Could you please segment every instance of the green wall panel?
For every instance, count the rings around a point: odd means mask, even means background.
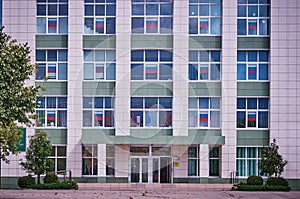
[[[42,131],[46,132],[51,143],[52,144],[67,144],[67,129],[42,129]]]
[[[189,49],[221,49],[222,47],[222,40],[221,36],[190,36],[189,39]]]
[[[189,136],[173,136],[169,135],[170,133],[165,130],[161,131],[157,128],[156,133],[153,130],[152,132],[147,129],[134,129],[132,136],[119,136],[109,135],[109,132],[103,131],[84,129],[82,133],[82,143],[85,144],[165,144],[176,145],[181,144],[185,145],[194,144],[225,144],[225,136],[206,135],[202,135],[196,132],[189,132]],[[138,136],[136,135],[141,134]]]
[[[83,47],[84,49],[91,48],[107,49],[108,48],[116,48],[116,36],[112,36],[98,35],[84,35],[83,38]]]
[[[219,82],[190,82],[189,85],[189,96],[221,96],[221,83]]]
[[[154,49],[161,48],[165,49],[168,48],[173,48],[173,36],[171,35],[131,35],[131,48],[134,49],[147,49],[156,48]]]
[[[97,95],[114,95],[115,93],[115,82],[83,82],[83,95],[88,95],[92,96]]]
[[[36,48],[68,48],[68,36],[66,35],[36,35],[35,40],[36,38]]]
[[[36,82],[37,87],[38,86],[41,86],[47,89],[45,90],[47,91],[41,91],[39,92],[43,95],[56,95],[54,96],[61,95],[67,95],[67,82],[49,82],[45,81],[47,82]]]
[[[131,95],[134,96],[172,96],[173,94],[172,89],[173,91],[173,83],[171,82],[160,82],[156,83],[138,82],[131,82]]]
[[[268,37],[238,37],[237,40],[237,48],[240,49],[251,49],[255,50],[262,49],[269,49],[270,47],[270,38]]]
[[[237,133],[237,145],[240,146],[268,146],[269,144],[269,131],[267,130],[238,130]]]
[[[203,129],[189,129],[188,131],[190,135],[200,135],[204,137],[207,136],[221,136],[221,132],[222,134],[221,130],[217,130]]]
[[[237,85],[237,96],[269,96],[269,84],[270,86],[269,82],[238,82]]]

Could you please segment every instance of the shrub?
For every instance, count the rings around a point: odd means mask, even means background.
[[[30,188],[36,184],[35,179],[31,176],[25,176],[18,178],[18,186],[21,188]]]
[[[65,183],[72,186],[73,189],[78,190],[78,186],[77,182],[76,182],[73,180],[65,180],[64,183]]]
[[[247,184],[250,185],[263,185],[263,180],[261,176],[249,176],[247,179]]]
[[[289,191],[292,189],[288,186],[279,186],[263,185],[240,185],[238,186],[233,188],[232,190],[237,191]]]
[[[271,177],[267,179],[266,184],[266,185],[279,186],[287,186],[289,185],[287,180],[281,177]]]
[[[46,174],[46,176],[44,178],[44,182],[45,184],[49,183],[53,183],[58,182],[58,176],[56,174],[52,173],[53,174]]]
[[[31,187],[34,189],[78,189],[78,186],[76,182],[68,180],[68,181],[59,182],[53,183],[41,184],[37,184]]]

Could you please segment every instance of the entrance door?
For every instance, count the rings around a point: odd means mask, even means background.
[[[131,176],[131,182],[136,183],[147,183],[148,181],[148,158],[134,157],[136,158],[131,158],[131,173],[130,178]]]
[[[171,171],[172,167],[171,169],[172,162],[170,157],[160,157],[160,183],[171,183]]]

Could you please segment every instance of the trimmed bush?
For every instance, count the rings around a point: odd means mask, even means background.
[[[46,176],[44,178],[44,183],[46,184],[50,183],[54,183],[58,182],[58,176],[56,174],[52,173],[53,174],[46,174]]]
[[[247,179],[247,185],[263,185],[263,180],[261,176],[249,176]]]
[[[77,182],[76,182],[73,180],[66,180],[63,182],[70,185],[74,188],[72,189],[78,190],[78,186]]]
[[[24,177],[19,177],[18,180],[18,186],[21,188],[30,188],[36,184],[35,179],[31,176],[22,176]]]
[[[31,187],[34,189],[40,189],[38,190],[43,189],[78,189],[78,186],[76,182],[72,181],[65,181],[61,182],[52,183],[42,184],[37,184]]]
[[[279,186],[287,186],[289,185],[287,180],[281,177],[270,177],[272,178],[268,178],[266,182],[266,185]]]
[[[292,189],[288,186],[279,186],[263,185],[240,185],[236,187],[231,190],[240,191],[289,191]]]

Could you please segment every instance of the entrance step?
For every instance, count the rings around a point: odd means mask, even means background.
[[[80,190],[93,190],[114,191],[123,191],[121,190],[128,191],[140,190],[143,191],[154,191],[163,190],[168,191],[166,190],[175,191],[227,191],[231,190],[232,186],[232,184],[186,184],[182,183],[178,184],[157,184],[151,183],[147,184],[123,183],[78,183],[78,186]]]

